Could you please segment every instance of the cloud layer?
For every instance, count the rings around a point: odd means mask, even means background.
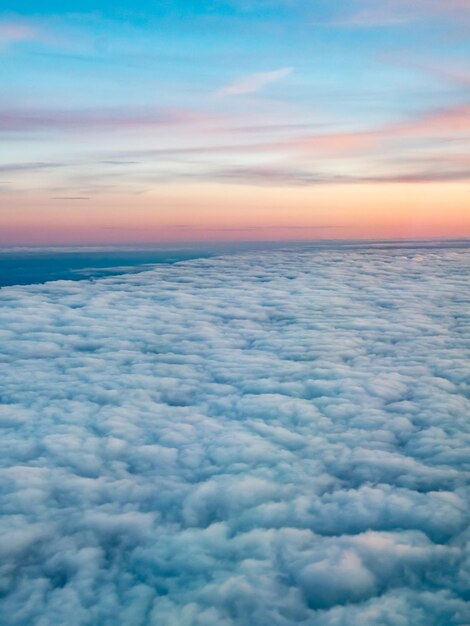
[[[0,293],[2,471],[1,622],[8,625],[257,626],[276,625],[341,626],[447,626],[468,624],[470,553],[468,546],[468,405],[464,395],[469,363],[465,360],[464,271],[469,256],[463,250],[304,250],[266,251],[181,263],[138,274],[77,283],[63,282],[3,289]]]

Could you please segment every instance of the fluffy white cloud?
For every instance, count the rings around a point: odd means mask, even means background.
[[[465,394],[469,371],[466,359],[464,303],[466,251],[454,250],[314,250],[256,252],[162,266],[147,272],[97,280],[5,288],[0,292],[1,454],[2,505],[0,556],[0,622],[13,626],[105,625],[154,626],[336,626],[462,626],[469,623],[470,551],[468,545],[468,405]]]

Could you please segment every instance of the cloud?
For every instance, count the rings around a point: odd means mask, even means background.
[[[470,164],[464,155],[458,155],[470,133],[470,105],[463,103],[448,107],[440,107],[376,126],[340,131],[314,127],[312,132],[298,132],[298,126],[293,126],[290,134],[254,142],[237,140],[237,131],[230,127],[221,127],[191,111],[167,110],[148,112],[139,116],[137,111],[112,110],[76,111],[6,111],[0,112],[0,124],[7,133],[23,130],[37,131],[46,129],[57,132],[76,132],[86,130],[100,132],[182,126],[211,130],[211,142],[162,146],[156,149],[134,150],[96,154],[93,161],[84,158],[61,163],[44,161],[0,163],[0,172],[26,176],[31,173],[45,171],[50,177],[58,171],[59,180],[51,179],[48,189],[51,196],[62,198],[80,198],[122,185],[122,175],[125,170],[128,185],[137,185],[132,191],[140,193],[143,186],[172,181],[217,181],[263,186],[302,186],[352,184],[460,182],[469,180]],[[261,165],[242,165],[247,162],[254,162],[255,158]],[[213,135],[220,137],[220,144],[213,139]],[[374,162],[367,168],[366,158]],[[122,171],[116,174],[117,164]],[[66,173],[68,180],[60,180]]]
[[[406,24],[414,19],[411,14],[394,14],[386,10],[374,8],[370,10],[362,10],[351,14],[326,21],[318,22],[320,21],[313,22],[313,25],[330,27],[347,28],[364,28],[391,27]]]
[[[0,544],[1,622],[17,626],[32,624],[89,624],[219,626],[365,625],[463,626],[468,623],[468,401],[465,395],[468,375],[462,307],[469,248],[407,245],[395,247],[321,248],[305,246],[236,254],[158,267],[144,273],[80,282],[61,281],[0,290],[1,389],[1,527],[6,539]]]
[[[53,162],[25,162],[21,163],[10,163],[0,164],[0,173],[12,173],[36,171],[59,168],[64,166],[64,164]]]
[[[352,11],[348,13],[339,15],[323,21],[314,21],[313,25],[320,26],[346,28],[371,28],[400,26],[418,21],[445,20],[464,22],[470,20],[470,7],[467,0],[417,0],[411,4],[406,0],[383,0],[378,7],[378,3],[367,0],[352,4]]]
[[[357,182],[386,183],[412,183],[457,182],[470,181],[470,168],[462,169],[452,169],[442,170],[436,169],[409,171],[409,172],[367,177],[350,177]],[[444,158],[443,160],[443,166],[447,165]]]
[[[80,131],[88,129],[94,131],[108,131],[118,129],[132,129],[132,130],[180,125],[194,124],[208,121],[208,117],[198,112],[180,109],[163,108],[145,109],[134,109],[102,108],[79,110],[69,109],[32,109],[19,107],[14,109],[8,108],[0,108],[0,132],[30,131],[45,130],[68,131]]]
[[[19,42],[41,40],[42,38],[42,34],[38,28],[25,22],[13,21],[0,21],[0,47]]]
[[[90,198],[86,196],[56,196],[51,199],[56,200],[69,200],[76,201],[85,200],[89,200]]]
[[[270,167],[235,168],[213,171],[208,171],[206,175],[209,180],[221,180],[233,182],[239,182],[243,184],[285,186],[307,186],[329,184],[357,184],[370,183],[374,184],[389,183],[426,183],[452,181],[470,181],[470,164],[460,164],[442,157],[440,163],[424,169],[415,165],[404,171],[390,171],[389,173],[366,176],[359,174],[352,174],[348,175],[331,173],[327,174],[320,174],[304,169]]]
[[[246,77],[238,81],[231,83],[220,89],[216,94],[220,96],[232,96],[241,95],[258,92],[268,85],[281,79],[287,76],[295,69],[291,67],[285,67],[273,71],[256,73]]]
[[[310,231],[325,230],[339,227],[335,225],[326,225],[322,224],[318,225],[273,225],[229,227],[206,227],[187,224],[189,225],[179,225],[167,227],[171,229],[185,230],[194,232],[198,231],[213,232],[242,232],[246,233],[255,232],[266,233],[278,231],[301,231],[305,232]]]
[[[470,133],[470,105],[465,103],[457,105],[430,110],[401,121],[387,123],[380,126],[347,132],[335,132],[300,136],[289,141],[291,148],[307,153],[330,154],[334,156],[368,152],[384,145],[413,140],[438,140],[447,138],[454,139],[461,139]]]
[[[410,70],[415,70],[435,77],[445,82],[450,83],[467,91],[470,87],[470,74],[467,67],[460,64],[451,64],[447,63],[446,65],[420,61],[395,55],[383,55],[381,58],[386,62],[391,63]]]
[[[216,180],[232,181],[250,184],[264,185],[308,185],[319,184],[325,181],[325,177],[302,169],[275,167],[246,167],[226,168],[208,172],[208,178]]]
[[[272,141],[243,143],[239,142],[205,145],[201,144],[117,153],[116,158],[127,159],[137,157],[147,163],[171,160],[172,166],[164,175],[167,180],[204,180],[238,182],[242,184],[265,185],[303,185],[381,183],[426,183],[452,181],[469,181],[470,163],[465,154],[449,153],[451,142],[458,148],[470,133],[470,107],[464,103],[455,106],[436,108],[399,120],[372,127],[348,131],[303,133]],[[252,158],[256,155],[264,165],[242,166],[244,155]],[[375,158],[369,175],[358,158]],[[199,155],[205,159],[196,168],[186,155]],[[349,159],[347,173],[344,167],[334,167],[338,158]],[[163,180],[162,175],[151,172],[146,176],[148,181]],[[329,158],[329,168],[325,170],[325,158]],[[279,165],[281,156],[286,165]],[[221,160],[228,164],[220,167]],[[442,150],[443,141],[448,145]]]
[[[209,145],[205,144],[187,145],[147,150],[134,150],[116,153],[114,158],[129,159],[138,158],[142,159],[163,158],[190,155],[244,155],[266,154],[273,155],[314,155],[335,157],[372,153],[388,144],[398,144],[403,153],[406,149],[406,140],[438,140],[445,138],[460,140],[470,132],[470,107],[466,102],[452,106],[430,109],[397,121],[392,121],[373,127],[367,127],[345,131],[331,131],[296,133],[288,137],[271,141],[253,142],[235,141]],[[279,166],[253,168],[266,173],[267,179],[271,171],[280,170]],[[234,167],[235,172],[244,168]]]
[[[446,107],[425,113],[415,119],[396,124],[390,126],[389,130],[390,134],[396,131],[404,135],[421,135],[425,136],[454,135],[458,137],[460,133],[470,133],[470,104],[465,103],[449,107]]]

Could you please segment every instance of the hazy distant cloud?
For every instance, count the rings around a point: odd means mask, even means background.
[[[253,252],[163,266],[143,273],[83,282],[60,282],[0,289],[1,388],[0,423],[1,532],[4,538],[0,545],[0,621],[10,626],[118,624],[122,626],[400,626],[466,626],[470,621],[468,602],[469,528],[468,447],[469,438],[468,363],[462,306],[469,252],[463,248],[415,247],[409,244],[398,249],[299,249]]]
[[[295,69],[291,67],[286,67],[273,71],[256,73],[248,76],[238,81],[231,83],[220,89],[216,94],[220,96],[224,96],[241,95],[260,91],[266,86],[287,76]]]

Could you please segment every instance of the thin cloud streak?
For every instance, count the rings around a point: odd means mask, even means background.
[[[86,201],[90,199],[89,197],[85,196],[57,196],[50,199],[61,201]]]
[[[234,227],[230,226],[226,227],[209,227],[193,225],[172,225],[165,227],[169,230],[175,230],[215,232],[245,232],[268,231],[297,231],[320,230],[334,229],[341,228],[341,226],[335,225],[273,225],[265,224],[267,225],[253,226],[246,226]]]
[[[238,81],[231,83],[220,89],[217,93],[217,95],[222,97],[229,96],[236,96],[259,92],[260,91],[270,84],[278,81],[292,73],[294,69],[293,67],[287,67],[272,71],[256,73],[246,77]]]
[[[0,47],[20,42],[28,41],[41,40],[42,36],[41,31],[36,27],[25,22],[15,21],[4,21],[0,23]]]
[[[357,10],[322,21],[315,20],[311,25],[332,28],[366,28],[397,27],[419,21],[440,20],[444,19],[461,22],[470,21],[470,4],[465,0],[414,0],[413,4],[407,0],[384,0],[380,4],[368,2],[362,2]]]
[[[449,64],[444,65],[440,65],[433,63],[419,61],[407,58],[401,58],[398,56],[388,55],[384,55],[381,59],[386,62],[411,70],[416,70],[422,73],[436,78],[444,82],[449,83],[466,90],[470,90],[470,71],[462,65],[453,66]]]
[[[51,162],[27,162],[25,163],[7,163],[0,165],[0,172],[6,172],[10,173],[25,172],[36,171],[48,169],[53,169],[63,167],[64,164]]]
[[[114,108],[106,109],[71,110],[49,109],[10,109],[6,108],[0,109],[0,132],[51,130],[70,131],[88,129],[94,131],[102,131],[118,129],[133,129],[170,126],[200,123],[209,121],[210,117],[199,112],[175,108],[160,108],[156,107],[152,109],[118,109]]]
[[[369,28],[399,26],[413,21],[412,15],[394,15],[379,9],[373,9],[375,10],[360,11],[347,16],[321,22],[318,21],[311,23],[316,26],[343,28]]]
[[[438,170],[429,170],[394,173],[372,176],[332,174],[319,174],[299,169],[300,170],[277,168],[235,168],[214,172],[209,172],[207,176],[209,180],[219,180],[264,186],[268,185],[281,186],[341,185],[394,183],[399,184],[433,183],[446,182],[463,182],[470,181],[470,168],[446,171]]]

